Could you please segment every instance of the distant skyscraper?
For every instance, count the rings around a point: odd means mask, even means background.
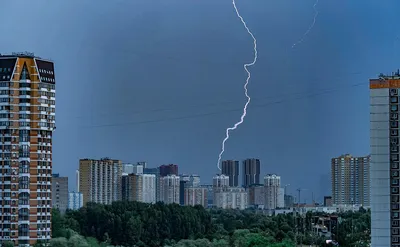
[[[105,204],[110,204],[114,201],[121,200],[121,190],[122,168],[122,162],[119,160],[114,160],[107,158],[99,160],[89,159],[81,159],[79,164],[80,180],[80,192],[82,192],[84,205],[88,202],[93,202]]]
[[[399,177],[400,168],[399,147],[399,114],[400,77],[399,72],[389,75],[380,75],[380,79],[370,79],[370,150],[371,154],[370,169],[370,183],[371,227],[371,247],[399,246],[400,230],[400,221],[399,216],[400,212],[399,199],[400,184]]]
[[[170,165],[161,165],[159,168],[161,177],[170,175],[174,175],[178,176],[178,165],[172,164],[168,164]]]
[[[133,164],[129,163],[126,163],[122,164],[122,173],[126,174],[130,174],[133,173]]]
[[[53,208],[58,208],[61,213],[65,213],[65,212],[68,207],[68,177],[60,177],[59,174],[53,174],[52,181],[52,190],[53,188],[52,196],[52,202]]]
[[[83,196],[81,192],[76,192],[72,191],[74,192],[69,192],[68,199],[68,209],[73,210],[77,210],[83,207]]]
[[[174,203],[179,204],[180,202],[180,177],[175,175],[166,175],[168,176],[160,177],[160,201],[161,201],[167,204]]]
[[[181,181],[186,181],[187,183],[188,181],[187,186],[194,187],[199,187],[200,185],[200,176],[195,174],[188,175],[186,174],[182,174],[180,175]]]
[[[159,201],[160,201],[160,168],[158,167],[154,168],[150,168],[144,167],[143,170],[144,174],[152,174],[156,176],[156,202]]]
[[[147,203],[156,203],[156,176],[153,174],[138,174],[132,173],[127,175],[122,176],[122,200],[133,201],[137,201]]]
[[[221,174],[222,175],[217,174],[217,175],[213,177],[213,189],[214,191],[218,189],[229,187],[229,180],[230,180],[229,176]]]
[[[0,239],[12,241],[17,246],[35,245],[37,239],[46,240],[51,239],[51,212],[52,190],[51,184],[53,148],[52,134],[55,129],[55,71],[53,62],[35,56],[31,53],[14,53],[10,55],[0,55],[0,131],[1,147],[0,168],[2,175],[0,182],[0,210],[2,214],[0,222]]]
[[[331,163],[331,175],[333,204],[338,205],[354,205],[354,204],[366,206],[370,206],[370,156],[362,157],[352,157],[349,153],[336,158],[332,158]]]
[[[285,189],[284,188],[280,188],[278,189],[277,202],[277,208],[284,208],[285,206],[285,192],[284,194]]]
[[[243,186],[247,187],[251,185],[252,184],[259,184],[260,182],[260,160],[258,159],[247,159],[243,161],[243,167],[242,171],[243,175],[243,182],[242,180]]]
[[[224,160],[226,161],[222,161],[222,174],[229,176],[229,186],[231,187],[235,187],[239,186],[239,179],[238,181],[239,173],[239,161],[229,160]]]
[[[264,205],[265,209],[270,209],[268,210],[276,209],[278,206],[278,195],[280,187],[280,180],[281,180],[280,176],[278,176],[274,174],[269,174],[265,176],[264,177],[265,197],[265,203]]]

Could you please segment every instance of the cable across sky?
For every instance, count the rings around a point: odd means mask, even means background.
[[[220,153],[219,154],[217,165],[218,169],[221,170],[220,165],[221,159],[223,154],[225,150],[225,145],[226,141],[230,138],[229,133],[231,130],[235,130],[238,126],[244,122],[244,119],[247,113],[247,108],[251,100],[250,96],[248,94],[248,89],[247,87],[249,83],[251,77],[251,73],[249,72],[248,67],[252,66],[256,63],[258,54],[257,51],[257,41],[253,34],[247,26],[247,25],[243,18],[240,14],[236,5],[235,0],[233,0],[232,3],[238,17],[247,31],[250,36],[252,37],[254,46],[254,58],[252,62],[244,64],[244,68],[248,75],[246,82],[244,85],[245,96],[247,97],[247,100],[244,106],[243,110],[243,114],[242,114],[239,122],[235,123],[233,127],[230,127],[226,129],[226,136],[223,141],[222,144],[222,149]]]

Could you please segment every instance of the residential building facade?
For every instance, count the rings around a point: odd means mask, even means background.
[[[247,159],[243,161],[243,170],[242,168],[243,179],[242,183],[244,187],[248,187],[253,184],[259,184],[260,182],[260,161],[261,160],[252,158],[253,159]]]
[[[53,62],[36,56],[32,53],[14,53],[10,55],[0,55],[0,130],[1,148],[0,168],[3,172],[2,180],[0,180],[0,212],[2,219],[0,223],[0,241],[11,241],[16,245],[23,246],[34,245],[37,240],[49,240],[51,236],[51,215],[52,199],[51,195],[52,167],[52,138],[55,127],[55,74]]]
[[[71,192],[69,192],[68,199],[68,209],[73,210],[79,210],[82,206],[83,208],[83,195],[81,192],[77,192],[73,191]]]
[[[160,201],[161,201],[167,204],[175,203],[178,204],[180,203],[180,177],[176,175],[169,175],[161,177],[160,178]]]
[[[185,188],[184,189],[184,205],[191,205],[189,206],[201,205],[205,208],[209,207],[208,206],[208,194],[207,196],[208,189],[203,187],[187,187]]]
[[[138,201],[146,203],[156,203],[156,176],[153,174],[138,174],[130,173],[132,174],[122,175],[122,200],[133,201]]]
[[[400,221],[399,217],[400,211],[399,195],[400,187],[399,175],[400,169],[399,164],[400,160],[399,155],[399,119],[400,74],[398,72],[391,75],[385,75],[381,74],[378,79],[370,79],[370,149],[371,153],[370,168],[370,195],[371,217],[371,247],[399,246],[400,239]]]
[[[68,177],[60,177],[59,174],[53,174],[52,181],[52,207],[58,209],[61,213],[65,213],[68,207]]]
[[[262,208],[264,207],[265,199],[265,192],[264,185],[262,184],[251,184],[247,189],[249,198],[248,201],[249,206],[256,207],[256,208],[260,207]]]
[[[248,204],[248,197],[247,193],[244,188],[236,187],[228,187],[221,190],[214,192],[214,207],[225,209],[238,209],[243,210],[247,208]]]
[[[89,202],[94,202],[104,204],[110,204],[114,201],[122,200],[121,191],[122,169],[122,162],[119,160],[114,160],[107,158],[98,160],[92,159],[81,159],[79,164],[80,180],[80,191],[83,195],[83,202],[85,206]]]
[[[280,188],[281,182],[280,184],[281,177],[275,174],[269,174],[265,176],[264,177],[264,181],[265,199],[264,208],[270,210],[276,209],[278,206],[278,193]]]
[[[332,158],[331,163],[332,198],[334,205],[357,205],[370,206],[370,156],[360,157],[354,157],[349,154],[345,154],[335,158]]]

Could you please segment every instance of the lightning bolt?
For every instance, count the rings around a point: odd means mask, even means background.
[[[243,110],[243,114],[242,114],[239,122],[235,123],[233,127],[230,127],[226,129],[226,136],[222,143],[222,149],[220,153],[219,154],[217,165],[218,169],[221,170],[220,165],[221,159],[223,154],[225,150],[225,144],[226,142],[229,138],[229,132],[236,129],[238,126],[244,122],[244,119],[247,113],[247,108],[251,100],[250,96],[248,95],[248,91],[247,87],[249,83],[251,76],[251,74],[247,67],[253,66],[256,63],[257,59],[258,52],[257,51],[257,41],[253,34],[247,26],[247,25],[243,18],[240,14],[236,5],[235,0],[232,0],[232,3],[238,17],[247,31],[250,36],[252,37],[254,45],[254,58],[252,62],[244,64],[244,70],[247,72],[248,76],[244,85],[244,89],[245,95],[247,98],[247,100],[244,106]]]
[[[306,36],[307,36],[314,26],[316,22],[317,17],[319,13],[316,7],[317,7],[317,6],[319,2],[319,0],[316,0],[316,1],[313,6],[314,10],[314,18],[312,23],[308,29],[303,35],[301,39],[292,45],[292,49],[297,45],[303,42]]]

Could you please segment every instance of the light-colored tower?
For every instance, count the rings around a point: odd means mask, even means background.
[[[68,209],[73,210],[77,210],[83,207],[83,196],[81,192],[76,192],[72,191],[74,192],[69,192],[68,199]]]
[[[185,188],[184,189],[184,205],[191,205],[189,206],[201,205],[205,208],[209,207],[208,206],[207,192],[208,192],[207,188],[201,187],[187,187]]]
[[[76,191],[79,192],[79,170],[76,170]]]
[[[6,237],[16,245],[22,246],[33,245],[38,239],[47,240],[51,238],[51,206],[52,156],[52,136],[55,129],[55,75],[53,62],[37,57],[32,53],[14,53],[10,55],[0,55],[0,138],[2,143],[1,147],[0,168],[3,172],[0,182],[0,213],[2,214],[0,238]]]
[[[395,246],[399,245],[400,231],[400,221],[399,216],[400,212],[399,195],[400,186],[399,177],[399,164],[400,160],[399,155],[399,112],[400,78],[399,71],[389,76],[381,75],[379,79],[370,79],[370,147],[371,151],[370,172],[370,184],[371,226],[371,247]]]
[[[60,177],[59,174],[53,174],[52,181],[52,204],[53,208],[59,209],[60,213],[65,213],[68,207],[68,177]]]
[[[338,205],[357,205],[370,206],[370,156],[360,157],[354,157],[348,154],[331,159],[331,175],[333,204]]]
[[[213,177],[213,189],[214,191],[219,189],[223,189],[224,188],[229,187],[229,176],[225,175],[222,174],[222,175],[217,174],[217,175]]]
[[[265,208],[270,210],[275,209],[278,207],[278,196],[280,185],[280,180],[281,180],[280,176],[278,176],[274,174],[269,174],[265,176],[264,177],[264,181],[265,201],[265,205],[264,203]]]
[[[122,168],[122,162],[119,160],[114,160],[107,158],[99,160],[89,159],[81,159],[79,167],[80,175],[80,191],[83,195],[83,202],[85,206],[89,202],[93,202],[105,204],[110,204],[114,201],[121,200],[121,190]]]
[[[180,200],[179,201],[180,183],[180,177],[176,175],[166,175],[168,176],[160,177],[160,201],[161,201],[167,204],[174,203],[179,204]]]
[[[243,180],[242,182],[244,187],[248,187],[253,184],[259,184],[260,182],[260,161],[261,160],[252,158],[253,159],[247,159],[243,161],[243,167],[242,172],[243,176]]]

